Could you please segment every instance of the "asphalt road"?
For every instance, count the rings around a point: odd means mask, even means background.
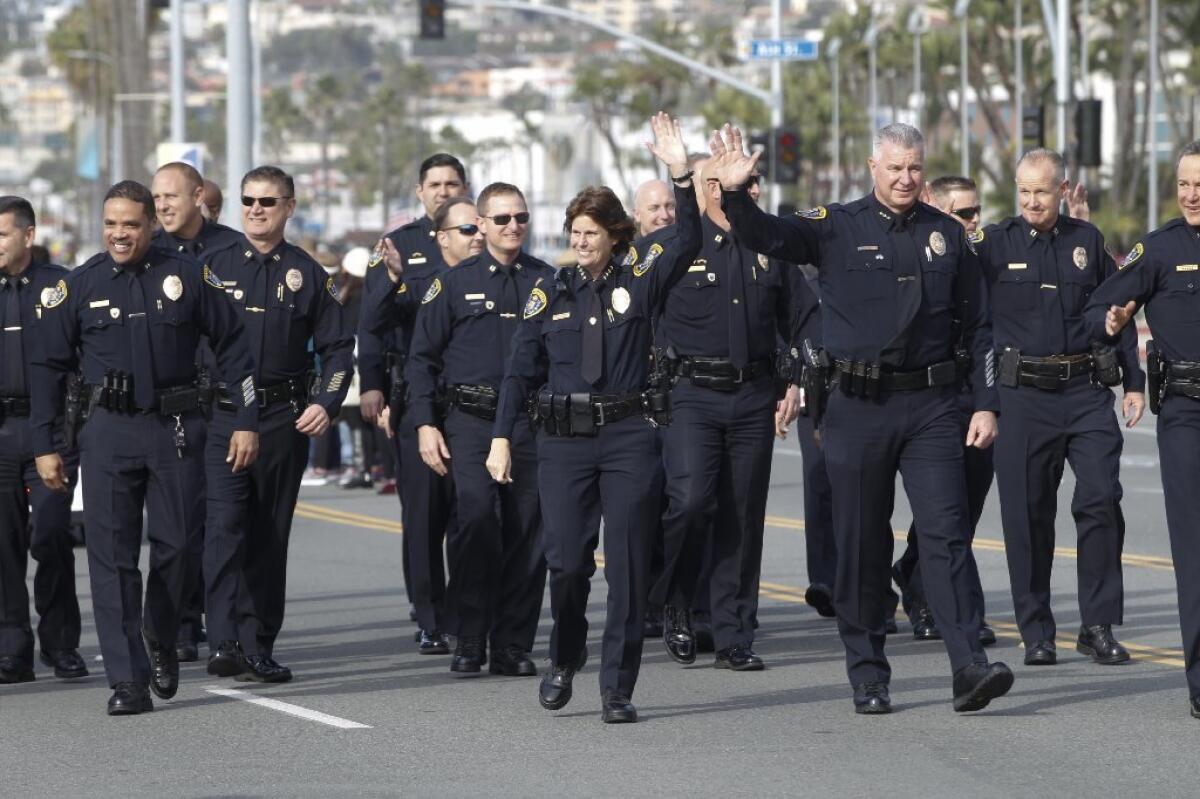
[[[456,795],[603,796],[704,794],[862,796],[1195,795],[1200,723],[1189,717],[1152,418],[1126,438],[1123,474],[1126,519],[1126,620],[1119,632],[1134,654],[1134,663],[1100,667],[1073,651],[1076,605],[1069,473],[1062,487],[1054,603],[1060,626],[1060,666],[1035,670],[1020,665],[994,491],[981,524],[976,550],[992,619],[1002,637],[990,656],[1013,665],[1018,677],[1012,693],[979,714],[952,713],[948,664],[940,643],[914,642],[906,622],[889,646],[896,714],[871,718],[854,716],[836,629],[802,603],[805,579],[799,452],[794,440],[777,446],[770,498],[758,650],[768,670],[743,674],[713,670],[704,659],[685,669],[667,659],[660,642],[649,642],[635,699],[643,722],[611,727],[599,722],[596,666],[605,583],[598,573],[592,597],[591,663],[576,680],[575,700],[560,713],[548,713],[537,704],[535,678],[452,679],[447,658],[416,656],[400,576],[401,542],[396,498],[330,487],[304,488],[292,539],[287,622],[276,655],[297,673],[292,684],[254,687],[207,677],[201,664],[185,665],[179,695],[144,717],[110,719],[103,714],[108,695],[91,620],[85,561],[77,568],[85,618],[83,649],[94,676],[71,684],[57,681],[39,665],[37,683],[0,688],[0,796],[415,796]],[[549,627],[548,599],[534,659],[543,660]],[[899,491],[894,523],[907,527],[908,509]]]

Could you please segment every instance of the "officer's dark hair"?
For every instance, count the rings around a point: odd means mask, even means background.
[[[437,153],[425,159],[420,166],[418,183],[423,184],[427,174],[431,169],[441,167],[448,167],[453,168],[465,186],[466,182],[465,167],[459,159],[452,155],[445,153]]]
[[[971,178],[954,175],[948,175],[936,178],[930,184],[930,192],[939,203],[943,202],[952,191],[977,191],[977,184]]]
[[[247,183],[253,181],[261,181],[272,182],[278,186],[286,198],[295,198],[295,187],[293,177],[277,166],[269,165],[263,165],[252,169],[243,176],[240,189],[244,190]]]
[[[432,216],[431,220],[435,231],[440,231],[446,228],[446,224],[448,219],[450,210],[460,205],[475,205],[471,198],[462,196],[449,198],[441,204]]]
[[[1185,157],[1194,156],[1200,156],[1200,138],[1185,145],[1181,150],[1177,160],[1176,169],[1178,170],[1179,165]]]
[[[1046,148],[1035,148],[1025,152],[1018,161],[1016,167],[1018,171],[1024,163],[1048,162],[1054,167],[1055,183],[1060,185],[1066,178],[1066,167],[1065,160],[1060,152]]]
[[[31,203],[23,197],[11,195],[0,196],[0,215],[11,214],[15,226],[22,229],[36,226],[35,213]]]
[[[608,232],[614,240],[614,253],[624,251],[633,240],[636,230],[633,220],[629,217],[617,195],[607,186],[589,186],[576,195],[569,204],[565,214],[564,231],[569,237],[573,221],[580,216],[588,216]]]
[[[167,170],[172,170],[183,176],[189,187],[189,191],[193,191],[198,188],[202,188],[204,180],[200,173],[191,165],[180,161],[173,161],[165,164],[159,167],[156,171],[155,175]]]
[[[525,198],[521,190],[516,186],[512,184],[500,182],[493,182],[485,187],[479,194],[476,200],[476,204],[480,215],[483,216],[492,198],[507,195],[515,195],[521,198],[521,202],[525,203]]]
[[[153,221],[156,217],[156,209],[152,194],[149,188],[139,182],[131,180],[123,180],[110,187],[104,198],[105,203],[113,199],[122,199],[141,204],[147,219]]]

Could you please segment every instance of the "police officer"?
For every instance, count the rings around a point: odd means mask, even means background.
[[[486,251],[444,271],[429,287],[418,312],[406,372],[412,396],[406,424],[416,428],[421,458],[440,478],[454,472],[456,524],[447,541],[450,580],[447,592],[450,631],[458,639],[450,670],[459,675],[479,675],[490,642],[489,672],[511,676],[536,676],[536,668],[529,656],[535,638],[545,584],[534,436],[528,418],[518,418],[512,435],[513,482],[503,486],[492,480],[485,466],[505,363],[524,305],[536,282],[552,279],[554,268],[522,251],[531,218],[522,192],[512,184],[492,183],[477,196],[478,222],[486,239]],[[445,414],[438,413],[444,385]]]
[[[285,228],[296,207],[293,177],[275,166],[260,166],[246,173],[241,182],[243,240],[213,255],[210,267],[220,276],[246,331],[245,337],[254,360],[260,423],[260,456],[249,470],[232,474],[223,466],[222,455],[237,424],[236,409],[244,398],[244,390],[236,384],[217,385],[215,409],[205,456],[208,488],[204,574],[206,579],[210,650],[208,673],[240,680],[270,683],[289,681],[293,673],[272,657],[284,617],[287,556],[291,525],[311,438],[323,436],[340,409],[351,379],[353,340],[331,277],[302,249],[284,240]],[[320,359],[320,372],[314,370],[314,354]]]
[[[1012,593],[1028,666],[1056,664],[1056,627],[1050,604],[1050,576],[1054,552],[1057,491],[1066,461],[1077,478],[1071,507],[1078,534],[1078,573],[1081,620],[1077,649],[1103,665],[1125,662],[1130,656],[1113,636],[1112,625],[1122,623],[1123,597],[1121,565],[1124,531],[1118,473],[1122,442],[1108,385],[1124,384],[1123,410],[1132,427],[1144,412],[1144,376],[1138,364],[1136,335],[1132,327],[1123,333],[1117,352],[1111,346],[1095,350],[1083,317],[1084,306],[1097,285],[1117,270],[1096,227],[1058,213],[1067,188],[1063,158],[1053,151],[1038,149],[1027,152],[1017,166],[1016,183],[1021,213],[974,234],[975,245],[990,282],[1001,411],[1005,422],[994,456]]]
[[[763,669],[763,662],[752,648],[767,494],[777,400],[789,406],[782,413],[785,426],[794,418],[794,392],[776,397],[776,378],[785,386],[793,381],[792,369],[776,374],[777,338],[793,349],[792,268],[750,250],[731,228],[720,207],[720,186],[705,160],[693,166],[699,169],[697,195],[702,212],[703,247],[686,274],[667,294],[660,323],[678,379],[671,392],[672,422],[664,437],[664,460],[668,503],[663,521],[665,548],[664,640],[669,655],[680,663],[694,663],[696,654],[689,616],[705,554],[710,554],[709,605],[717,668],[745,671]]]
[[[201,201],[201,209],[207,219],[213,222],[218,222],[223,206],[223,195],[219,185],[210,179],[205,178],[203,182],[203,191]]]
[[[1157,434],[1166,512],[1174,563],[1191,717],[1200,718],[1200,545],[1195,534],[1200,527],[1200,496],[1196,477],[1200,472],[1200,340],[1195,332],[1200,322],[1200,305],[1195,302],[1200,283],[1200,139],[1183,147],[1177,162],[1177,199],[1182,215],[1136,242],[1116,275],[1110,277],[1093,292],[1085,316],[1095,338],[1119,339],[1139,306],[1143,305],[1154,340],[1147,345],[1150,376],[1150,406],[1158,415]]]
[[[225,456],[226,469],[246,469],[258,455],[257,408],[251,358],[245,335],[219,279],[208,269],[197,269],[193,260],[150,246],[155,207],[149,188],[131,180],[111,186],[104,200],[103,236],[106,250],[42,293],[42,317],[32,371],[33,445],[39,474],[52,490],[65,490],[68,484],[64,462],[55,445],[56,421],[63,408],[63,377],[80,366],[89,420],[79,436],[87,523],[87,545],[95,621],[110,688],[109,715],[134,714],[152,710],[147,684],[160,698],[170,699],[178,688],[178,664],[174,648],[186,578],[188,531],[194,529],[194,504],[186,499],[204,479],[203,454],[205,430],[196,383],[196,352],[203,334],[210,339],[222,377],[237,390],[237,422]],[[148,512],[150,556],[145,617],[142,612],[140,553],[143,505]]]
[[[600,678],[604,723],[635,723],[638,715],[631,699],[640,666],[651,535],[658,522],[662,485],[655,431],[648,419],[666,421],[666,392],[648,392],[651,315],[657,312],[667,289],[693,259],[700,246],[699,218],[678,123],[661,113],[651,120],[656,143],[647,147],[671,170],[678,206],[675,235],[642,249],[629,245],[635,228],[610,188],[586,188],[568,205],[565,224],[578,264],[535,286],[526,304],[506,369],[487,467],[493,477],[505,486],[512,482],[512,445],[515,429],[531,391],[542,431],[538,439],[538,475],[554,623],[550,641],[551,671],[543,676],[538,699],[544,708],[558,711],[571,700],[573,676],[586,659],[587,601],[602,517],[605,524],[605,576],[609,587]]]
[[[403,566],[405,589],[420,631],[415,635],[420,653],[441,655],[448,651],[440,633],[446,581],[442,550],[445,535],[452,522],[453,480],[439,479],[420,460],[415,433],[400,429],[405,389],[402,380],[404,362],[411,340],[417,304],[443,265],[431,217],[446,200],[468,194],[465,168],[456,157],[440,152],[422,161],[416,193],[427,215],[392,231],[380,242],[388,270],[405,272],[404,286],[413,299],[395,327],[385,326],[371,309],[386,308],[379,295],[390,295],[397,290],[377,264],[367,272],[363,311],[358,327],[358,362],[361,390],[361,412],[365,420],[373,424],[386,403],[390,408],[389,422],[398,433],[393,439],[398,470],[398,489],[403,527]]]
[[[724,189],[723,204],[732,227],[752,250],[797,263],[811,263],[820,270],[823,334],[833,383],[821,429],[831,484],[838,563],[833,595],[857,713],[890,713],[890,668],[884,654],[886,607],[893,541],[888,520],[897,469],[902,474],[920,538],[926,592],[949,655],[953,672],[953,705],[956,711],[978,710],[1010,689],[1014,675],[1003,663],[989,664],[978,639],[979,616],[969,599],[964,533],[967,523],[961,436],[957,415],[953,323],[959,317],[965,344],[973,356],[971,377],[977,403],[967,436],[968,445],[988,447],[996,432],[985,284],[961,226],[919,201],[924,150],[923,136],[915,128],[897,122],[877,132],[869,164],[874,182],[873,193],[857,201],[778,218],[758,210],[744,189],[757,159],[743,154],[740,132],[733,128],[713,137],[711,148],[719,160],[713,171]]]
[[[54,444],[66,463],[69,485],[68,492],[51,492],[37,475],[30,429],[30,362],[42,310],[41,293],[50,290],[68,273],[62,267],[33,260],[32,249],[36,231],[34,209],[24,197],[0,196],[0,309],[3,341],[0,351],[0,684],[33,681],[33,640],[25,575],[30,553],[37,562],[34,584],[34,600],[39,616],[40,659],[60,678],[78,678],[89,673],[78,651],[82,623],[75,587],[73,543],[70,535],[71,499],[78,467],[78,455],[56,432]]]

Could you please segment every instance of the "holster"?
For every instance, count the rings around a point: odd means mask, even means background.
[[[797,359],[792,350],[784,349],[776,353],[774,368],[774,388],[776,401],[781,400],[785,397],[796,367]]]
[[[809,340],[805,340],[803,353],[804,363],[801,378],[801,384],[805,394],[805,403],[803,411],[812,421],[814,427],[819,427],[828,403],[829,379],[829,360],[824,350],[818,348]]]
[[[653,386],[642,393],[642,401],[645,418],[654,426],[664,426],[670,424],[671,418],[670,391],[667,387]]]
[[[66,376],[66,392],[64,406],[64,434],[66,447],[69,451],[76,449],[79,431],[86,416],[83,404],[82,377],[77,373],[71,373]]]
[[[999,362],[999,385],[1006,387],[1014,388],[1019,385],[1020,361],[1020,351],[1006,346],[1000,355]]]
[[[1110,387],[1121,384],[1121,372],[1116,347],[1100,342],[1093,342],[1091,348],[1095,380],[1102,385]]]
[[[208,369],[202,367],[197,370],[197,381],[196,386],[199,396],[200,410],[205,419],[211,422],[213,414],[213,404],[216,398],[216,392],[212,377]]]
[[[1149,340],[1146,345],[1148,386],[1150,410],[1156,415],[1160,413],[1166,389],[1166,382],[1165,375],[1167,370],[1165,360],[1153,340]]]
[[[568,413],[569,419],[568,428],[572,436],[594,436],[596,432],[596,426],[592,408],[591,397],[590,393],[573,393],[568,396]]]
[[[394,433],[399,433],[401,419],[406,409],[408,387],[403,375],[403,368],[401,363],[393,363],[389,368],[390,378],[387,405],[389,412],[389,426]]]

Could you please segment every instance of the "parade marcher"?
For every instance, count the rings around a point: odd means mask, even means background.
[[[288,542],[310,440],[325,434],[339,410],[351,380],[353,340],[332,280],[308,253],[285,240],[285,228],[296,207],[293,177],[275,166],[260,166],[246,173],[240,185],[244,239],[212,256],[210,267],[220,277],[244,327],[246,343],[254,359],[261,449],[258,460],[245,472],[230,473],[220,458],[236,425],[236,409],[243,398],[237,384],[218,385],[205,461],[208,487],[204,556],[210,650],[208,673],[248,681],[272,683],[290,680],[293,673],[274,659],[275,643],[284,619]]]
[[[406,369],[411,396],[405,424],[415,428],[422,460],[440,478],[454,474],[456,524],[446,543],[450,579],[447,591],[449,627],[457,642],[450,670],[459,675],[477,675],[486,661],[492,674],[535,677],[538,671],[530,658],[541,610],[546,570],[542,544],[535,441],[529,418],[518,418],[511,439],[513,482],[502,486],[491,479],[486,467],[503,373],[520,316],[535,283],[551,281],[555,269],[522,250],[531,219],[523,194],[512,184],[492,183],[477,197],[478,225],[486,240],[486,250],[440,273],[421,301]],[[473,224],[438,232],[460,238],[472,235]]]
[[[963,446],[969,528],[967,532],[969,567],[972,573],[972,596],[979,606],[981,643],[988,647],[996,642],[995,632],[985,623],[984,597],[974,557],[970,547],[993,480],[993,449]],[[911,622],[913,637],[918,640],[940,640],[941,636],[925,598],[918,555],[918,537],[914,526],[910,527],[905,551],[892,567],[892,576],[900,588],[904,609]],[[960,221],[969,237],[979,229],[981,208],[975,181],[963,176],[942,176],[927,184],[928,195],[924,201]],[[972,394],[965,385],[958,398],[960,418],[964,439],[974,410]]]
[[[1004,663],[989,664],[978,639],[979,614],[970,601],[965,532],[968,523],[956,397],[959,377],[954,355],[956,318],[972,360],[970,372],[977,405],[966,438],[968,446],[988,447],[996,435],[996,420],[985,284],[962,227],[919,200],[924,154],[924,137],[912,126],[896,123],[877,131],[869,161],[874,185],[871,194],[853,203],[816,208],[781,219],[759,210],[745,190],[758,156],[745,156],[740,131],[730,129],[713,137],[714,172],[723,187],[723,205],[733,229],[752,250],[792,262],[814,264],[820,271],[823,344],[828,361],[831,387],[820,428],[832,490],[837,559],[834,601],[857,713],[890,713],[890,667],[883,650],[893,541],[889,519],[897,470],[901,473],[919,533],[925,590],[951,661],[954,710],[979,710],[1012,688],[1013,674]]]
[[[64,410],[64,377],[79,367],[82,374],[82,399],[87,421],[78,435],[87,521],[86,538],[95,622],[112,696],[107,707],[110,715],[135,714],[154,709],[146,685],[160,698],[171,698],[178,688],[179,669],[175,649],[181,603],[186,585],[188,533],[196,528],[190,496],[204,480],[203,456],[206,428],[200,411],[201,392],[197,386],[196,353],[205,335],[213,348],[220,374],[234,390],[237,419],[224,458],[226,470],[240,471],[252,464],[258,452],[258,413],[251,356],[244,331],[219,279],[188,257],[150,246],[155,209],[150,190],[135,181],[123,181],[108,189],[103,206],[104,251],[41,294],[42,316],[32,373],[33,445],[39,474],[51,490],[65,490],[68,484],[63,459],[56,449],[57,420]],[[150,552],[145,615],[142,611],[142,579],[138,565],[143,529],[143,507],[147,511]]]
[[[206,219],[215,222],[219,221],[220,216],[223,206],[223,195],[219,185],[210,179],[204,179],[203,184],[202,202],[201,209],[204,212]]]
[[[1113,636],[1112,625],[1123,622],[1123,588],[1121,563],[1125,526],[1120,507],[1119,465],[1123,442],[1114,411],[1111,386],[1124,383],[1123,411],[1131,428],[1144,413],[1144,375],[1139,366],[1135,330],[1125,330],[1117,347],[1094,344],[1083,318],[1084,305],[1098,284],[1117,271],[1100,232],[1090,224],[1059,214],[1066,193],[1065,166],[1061,154],[1038,148],[1023,155],[1017,167],[1016,184],[1021,214],[976,232],[972,238],[989,281],[1003,431],[994,455],[1011,589],[1027,665],[1051,665],[1057,662],[1055,620],[1051,609],[1050,578],[1054,552],[1057,494],[1066,462],[1077,478],[1071,507],[1078,534],[1078,591],[1081,619],[1077,648],[1103,665],[1128,661],[1129,654]]]
[[[511,444],[518,421],[531,398],[539,423],[537,476],[541,500],[553,620],[550,642],[551,670],[543,677],[538,698],[544,708],[558,711],[571,700],[573,677],[586,658],[587,602],[602,518],[604,522],[607,610],[601,656],[600,684],[603,722],[622,723],[638,721],[631,699],[640,666],[651,539],[659,522],[662,480],[654,425],[667,421],[667,392],[649,390],[652,316],[658,313],[666,292],[696,256],[701,242],[698,211],[679,123],[660,113],[651,120],[655,143],[646,145],[670,170],[678,206],[674,235],[658,239],[646,249],[633,240],[634,227],[614,193],[606,187],[584,189],[567,207],[565,226],[578,262],[535,286],[527,301],[504,376],[487,469],[500,484],[512,483]]]
[[[775,388],[797,382],[790,356],[783,374],[777,367],[777,340],[789,351],[794,349],[793,267],[752,251],[731,228],[720,206],[721,189],[708,160],[695,163],[698,201],[702,214],[703,246],[684,277],[668,292],[659,323],[676,380],[671,392],[672,422],[664,435],[664,462],[668,503],[664,515],[665,576],[653,596],[664,601],[664,642],[671,657],[682,663],[695,662],[696,652],[690,617],[698,580],[706,578],[716,667],[740,671],[763,669],[763,661],[753,650],[765,512],[770,476],[776,409],[785,404],[782,423],[786,426],[795,417],[796,389],[778,396]],[[712,559],[707,571],[702,567],[706,555]]]
[[[1195,333],[1200,321],[1200,305],[1196,301],[1200,277],[1200,139],[1183,147],[1176,165],[1177,199],[1181,215],[1136,243],[1118,270],[1093,292],[1085,313],[1091,331],[1096,340],[1118,340],[1140,306],[1144,306],[1153,341],[1147,343],[1150,408],[1157,413],[1157,438],[1169,536],[1172,549],[1191,717],[1200,718],[1200,544],[1195,533],[1200,527],[1200,493],[1197,478],[1200,470],[1200,338]]]
[[[67,269],[33,259],[36,217],[32,206],[24,197],[0,196],[0,316],[3,320],[3,345],[0,349],[0,683],[32,682],[34,643],[26,578],[29,554],[35,559],[34,601],[39,617],[37,633],[40,660],[60,678],[79,678],[89,673],[79,653],[81,618],[75,583],[73,543],[70,533],[71,504],[78,468],[78,453],[67,447],[60,430],[54,433],[54,446],[63,458],[68,478],[67,492],[52,492],[37,475],[30,421],[30,365],[42,310],[42,295],[67,276]]]
[[[443,202],[469,193],[464,166],[456,157],[440,152],[422,161],[416,192],[426,215],[387,234],[381,241],[383,261],[393,273],[404,272],[404,286],[413,304],[393,328],[382,325],[373,310],[389,307],[385,299],[398,290],[377,264],[367,272],[363,311],[358,328],[358,363],[361,393],[361,412],[366,422],[375,423],[384,407],[388,406],[396,459],[403,531],[402,548],[404,584],[411,607],[410,615],[420,627],[415,636],[419,651],[430,654],[445,654],[446,644],[435,632],[442,630],[446,581],[442,543],[453,522],[453,480],[440,480],[421,462],[414,431],[401,429],[405,391],[403,371],[415,321],[415,307],[444,265],[431,219]]]

